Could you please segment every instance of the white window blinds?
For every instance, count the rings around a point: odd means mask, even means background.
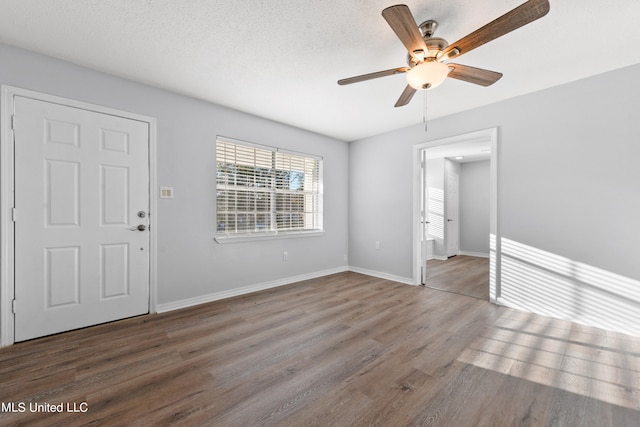
[[[217,237],[228,237],[254,235],[269,235],[302,232],[315,232],[322,231],[322,159],[314,156],[283,151],[274,148],[240,142],[219,136],[216,141],[217,187],[216,203]]]

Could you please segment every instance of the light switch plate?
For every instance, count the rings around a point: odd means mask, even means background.
[[[173,187],[160,187],[160,198],[163,199],[172,199],[174,194],[174,190]]]

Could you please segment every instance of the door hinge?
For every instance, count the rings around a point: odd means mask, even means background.
[[[15,130],[15,115],[12,115],[11,118],[11,129],[14,130]]]
[[[12,208],[12,221],[15,222],[16,222],[17,212],[16,208],[14,208],[16,207]]]
[[[16,301],[14,298],[12,301],[12,313],[15,314],[16,314]]]

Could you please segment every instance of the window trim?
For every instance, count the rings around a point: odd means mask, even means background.
[[[303,231],[270,232],[225,235],[217,235],[214,237],[214,241],[219,244],[224,244],[245,242],[269,240],[273,240],[293,238],[310,237],[321,236],[324,234],[324,230],[307,230]]]
[[[287,230],[251,231],[235,233],[218,233],[217,228],[217,218],[214,236],[214,241],[220,244],[234,243],[254,241],[320,236],[324,234],[324,226],[323,201],[324,197],[323,180],[323,157],[316,155],[276,147],[272,146],[239,140],[221,135],[217,135],[215,140],[216,148],[215,152],[216,154],[215,163],[217,172],[217,143],[221,142],[272,151],[272,152],[304,157],[318,161],[318,201],[317,218],[320,224],[319,228],[314,229],[292,230]],[[218,183],[216,178],[216,193],[218,188]],[[216,219],[218,206],[216,201]],[[273,189],[274,193],[277,191]]]

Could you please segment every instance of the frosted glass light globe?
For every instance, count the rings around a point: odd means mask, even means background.
[[[409,85],[415,89],[431,89],[441,84],[446,78],[450,71],[448,66],[443,63],[435,61],[427,61],[415,66],[407,72],[407,81]]]

